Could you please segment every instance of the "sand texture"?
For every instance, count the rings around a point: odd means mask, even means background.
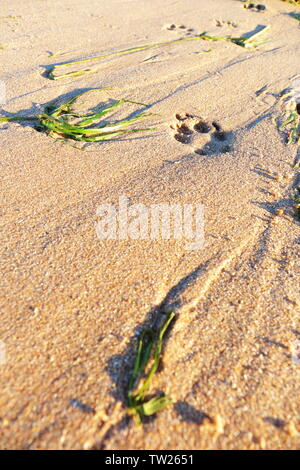
[[[299,180],[299,170],[292,167],[297,158],[297,145],[286,145],[286,137],[274,123],[283,113],[282,91],[287,89],[296,95],[300,77],[300,22],[288,14],[298,8],[278,0],[265,0],[265,12],[248,11],[239,0],[53,0],[1,1],[0,20],[0,78],[7,91],[0,115],[39,114],[49,102],[65,99],[90,88],[111,87],[105,94],[106,99],[123,98],[150,104],[151,117],[146,123],[157,130],[90,144],[84,152],[35,130],[32,121],[0,124],[1,206],[1,310],[0,339],[6,346],[6,360],[0,367],[0,449],[300,449],[299,381],[300,377],[300,224],[293,215],[291,197]],[[133,204],[202,204],[204,208],[205,246],[198,250],[187,250],[184,240],[100,240],[96,235],[97,207],[105,203],[117,205],[122,194]],[[126,391],[140,332],[155,323],[162,312],[174,310],[177,316],[166,338],[161,368],[154,378],[151,390],[165,392],[174,403],[138,427],[127,416]],[[165,42],[200,34],[241,36],[260,25],[272,25],[263,38],[271,40],[252,50],[230,42],[194,40],[104,59],[95,73],[55,81],[46,76],[50,65],[153,43]],[[212,121],[221,125],[226,137],[218,139]],[[202,118],[208,123],[209,133],[198,132]]]

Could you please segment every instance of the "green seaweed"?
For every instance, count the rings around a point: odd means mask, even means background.
[[[147,400],[146,395],[150,386],[151,381],[158,368],[162,351],[163,338],[165,333],[175,316],[175,313],[171,313],[160,329],[156,338],[154,331],[149,329],[144,332],[139,342],[137,353],[134,363],[133,370],[129,383],[128,390],[128,412],[133,415],[137,424],[140,424],[142,416],[147,416],[152,415],[169,405],[171,401],[169,397],[158,395]],[[148,372],[144,378],[146,366],[148,365]],[[149,361],[152,361],[150,366]]]
[[[295,203],[293,206],[295,212],[295,216],[299,219],[300,222],[300,187],[299,185],[296,189],[296,193],[292,196],[292,198]]]
[[[281,125],[278,130],[282,130],[287,129],[288,131],[288,137],[287,144],[289,145],[295,143],[299,145],[300,143],[300,129],[299,131],[300,116],[297,111],[297,109],[296,109],[289,114],[287,118]]]
[[[151,128],[127,128],[131,125],[147,117],[154,116],[152,114],[139,111],[136,116],[111,123],[105,123],[101,122],[101,118],[112,112],[118,107],[126,103],[136,104],[147,107],[146,104],[125,99],[121,99],[112,104],[107,106],[99,112],[86,115],[80,115],[73,110],[72,106],[78,98],[88,93],[101,90],[106,90],[109,88],[100,88],[86,91],[79,94],[57,107],[48,107],[42,114],[35,116],[23,116],[1,117],[0,122],[8,122],[32,120],[38,121],[40,127],[52,137],[57,138],[65,138],[83,142],[96,142],[108,140],[124,134],[155,130]],[[75,118],[84,119],[74,124],[71,120]]]

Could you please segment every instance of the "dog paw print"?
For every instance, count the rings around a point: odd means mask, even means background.
[[[258,12],[262,12],[266,10],[266,6],[262,4],[247,3],[242,6],[246,9],[253,10]]]
[[[188,27],[184,25],[168,24],[164,26],[164,28],[170,31],[184,32],[188,35],[192,33],[195,30],[192,28],[188,28]]]
[[[225,26],[226,27],[237,28],[238,26],[238,24],[234,22],[230,21],[219,20],[217,19],[216,18],[215,23],[217,27],[221,27]]]
[[[208,156],[231,152],[234,149],[232,148],[234,137],[232,132],[224,131],[219,123],[215,121],[212,122],[202,118],[196,117],[188,113],[183,114],[175,114],[176,122],[170,126],[173,132],[174,139],[183,144],[188,144],[192,146],[193,152],[199,155]]]

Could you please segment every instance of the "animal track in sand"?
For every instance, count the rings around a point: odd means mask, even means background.
[[[165,25],[164,28],[165,29],[172,31],[186,32],[187,35],[191,34],[194,30],[193,28],[189,28],[184,25],[168,24],[169,25]]]
[[[174,139],[181,143],[193,145],[193,149],[194,153],[205,156],[211,156],[230,152],[234,149],[232,147],[234,136],[232,132],[224,131],[219,123],[215,121],[209,121],[203,118],[187,113],[177,113],[175,116],[176,122],[169,127],[174,131],[173,133]]]

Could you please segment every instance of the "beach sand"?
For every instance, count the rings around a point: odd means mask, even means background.
[[[296,91],[300,55],[299,22],[287,14],[298,9],[279,0],[267,0],[265,12],[250,11],[238,0],[164,0],[110,0],[11,1],[1,6],[0,43],[1,76],[7,92],[1,115],[39,114],[46,104],[91,88],[112,87],[104,96],[149,103],[151,113],[158,114],[146,122],[157,130],[90,145],[84,152],[35,130],[31,121],[1,124],[1,312],[0,337],[6,348],[5,360],[0,366],[0,448],[21,449],[299,449],[300,437],[299,391],[300,367],[300,328],[299,263],[300,241],[299,224],[293,214],[291,199],[300,171],[292,167],[298,151],[295,145],[286,146],[285,135],[273,123],[283,112],[280,93],[287,88]],[[107,203],[118,206],[120,196],[126,196],[130,204],[203,204],[205,243],[200,250],[188,250],[185,240],[100,240],[96,233],[97,207]],[[126,390],[140,331],[154,324],[165,311],[175,310],[176,318],[166,338],[161,369],[155,376],[150,391],[163,391],[174,403],[138,427],[127,416]],[[252,50],[227,42],[193,40],[103,60],[96,73],[55,81],[48,79],[46,71],[51,64],[104,54],[146,44],[169,41],[201,34],[241,36],[260,25],[272,25],[263,38],[271,40]],[[176,126],[186,122],[190,129],[186,139],[176,140]],[[220,123],[228,140],[216,140],[211,122]],[[205,135],[193,127],[203,118],[209,122],[212,130]],[[194,116],[185,122],[175,118],[186,113]]]

